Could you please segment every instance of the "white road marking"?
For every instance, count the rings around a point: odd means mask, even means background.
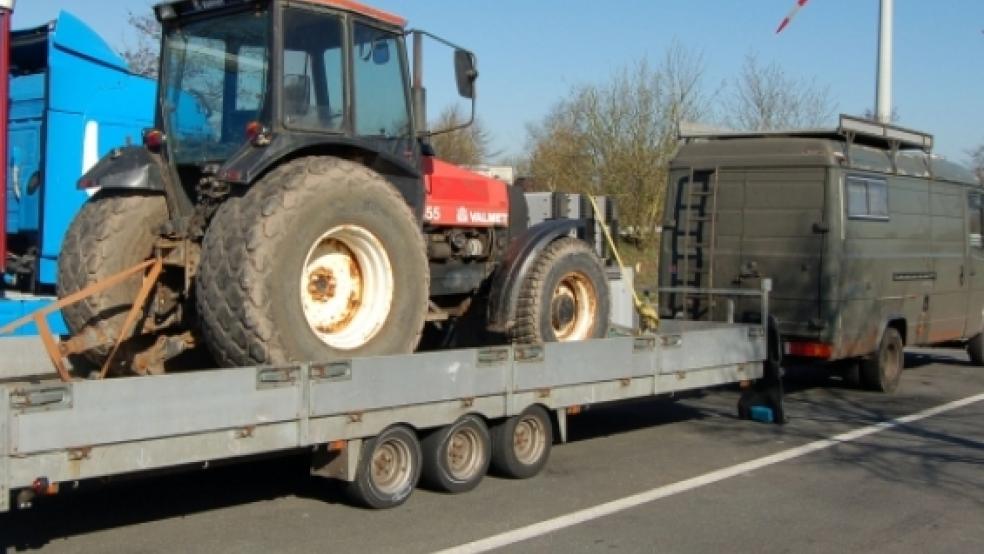
[[[704,474],[693,478],[662,486],[640,493],[584,509],[461,545],[440,551],[436,554],[469,554],[486,552],[540,536],[694,489],[835,446],[903,425],[967,406],[984,400],[984,392],[905,416],[871,425],[797,447]]]

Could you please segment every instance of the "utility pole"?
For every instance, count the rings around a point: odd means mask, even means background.
[[[878,51],[876,97],[875,111],[877,120],[883,123],[890,123],[892,115],[892,76],[893,54],[893,22],[894,0],[880,0],[880,17]]]

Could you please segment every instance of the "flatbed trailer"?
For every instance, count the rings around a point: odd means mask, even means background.
[[[89,479],[171,468],[202,468],[214,462],[275,453],[312,452],[312,474],[357,482],[366,443],[397,425],[422,436],[472,415],[493,426],[539,405],[552,419],[548,439],[566,440],[568,415],[594,404],[651,396],[740,382],[746,386],[766,378],[767,326],[723,322],[666,320],[657,333],[577,342],[461,349],[288,366],[203,370],[162,375],[64,382],[52,377],[0,379],[0,512],[30,505],[37,495],[54,494],[61,487]],[[717,291],[732,295],[762,295],[763,322],[768,309],[768,283],[759,291]]]

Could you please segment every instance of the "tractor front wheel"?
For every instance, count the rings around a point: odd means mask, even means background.
[[[600,260],[591,247],[585,241],[565,236],[553,242],[542,251],[535,260],[528,276],[522,283],[516,313],[516,322],[510,333],[510,338],[516,343],[566,342],[605,337],[608,331],[611,307],[607,276]]]

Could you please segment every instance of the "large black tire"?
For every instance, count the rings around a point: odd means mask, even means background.
[[[605,269],[590,245],[579,239],[564,237],[553,242],[538,255],[526,279],[522,282],[516,312],[516,322],[509,332],[511,341],[525,344],[570,341],[605,337],[608,333],[611,308],[610,293]]]
[[[400,425],[388,428],[375,437],[366,440],[363,444],[354,481],[348,483],[346,491],[350,499],[355,503],[371,509],[386,509],[401,505],[409,498],[420,479],[422,457],[420,444],[413,430]]]
[[[475,415],[466,415],[450,425],[435,430],[422,440],[423,461],[422,482],[432,489],[455,494],[469,491],[477,487],[487,472],[491,457],[492,450],[490,433],[483,419]]]
[[[543,469],[548,461],[553,441],[553,428],[548,412],[541,405],[532,405],[519,414],[502,420],[491,428],[492,449],[491,469],[501,476],[517,479],[524,479],[534,477]]]
[[[219,364],[229,366],[285,363],[413,352],[419,340],[427,310],[429,294],[429,270],[421,228],[402,196],[380,175],[356,163],[331,157],[306,157],[288,162],[266,175],[242,197],[226,200],[211,222],[204,241],[196,295],[206,342]],[[357,264],[311,272],[309,260],[321,260],[322,248],[347,253]],[[307,308],[319,309],[344,297],[346,317],[329,323],[316,319],[309,323]],[[366,313],[376,314],[361,342],[343,343],[334,332],[345,333],[367,320],[359,318]],[[393,282],[386,295],[370,295],[371,273]],[[362,265],[356,254],[364,250],[377,257]],[[302,290],[302,275],[312,278]],[[384,266],[386,270],[371,272],[367,268]],[[348,278],[361,269],[360,280]],[[390,302],[377,300],[385,296]]]
[[[979,366],[984,366],[984,333],[978,333],[969,339],[966,346],[969,357],[973,364]]]
[[[151,256],[160,228],[169,218],[164,196],[139,193],[102,191],[92,198],[83,206],[70,225],[64,240],[58,262],[57,292],[59,297],[64,297],[103,279],[135,265]],[[116,339],[141,284],[140,276],[135,276],[125,282],[63,309],[62,314],[73,336],[96,331],[101,336]],[[84,358],[100,366],[109,354],[109,346],[101,346],[85,351]],[[144,317],[137,319],[137,333]]]
[[[861,380],[865,387],[871,390],[887,393],[892,393],[897,390],[904,365],[904,345],[900,335],[896,329],[889,327],[885,331],[878,349],[871,357],[861,362],[860,373]]]

